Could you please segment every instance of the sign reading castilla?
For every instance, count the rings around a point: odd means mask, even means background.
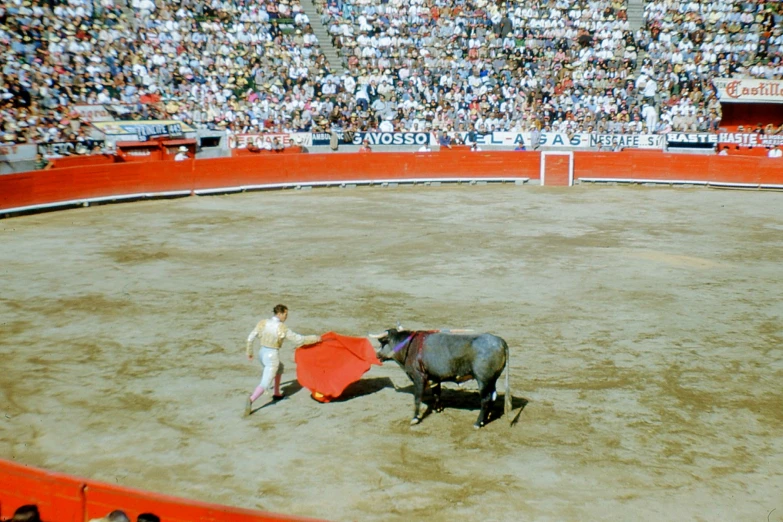
[[[743,103],[783,103],[783,81],[779,80],[742,79],[726,78],[717,78],[713,80],[713,84],[717,90],[717,95],[719,100],[724,103],[732,102]]]

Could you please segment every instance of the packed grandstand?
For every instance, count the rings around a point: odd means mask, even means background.
[[[732,78],[779,80],[783,75],[783,2],[756,0],[656,0],[644,2],[642,26],[634,32],[627,16],[628,3],[621,0],[540,0],[493,2],[482,0],[326,0],[215,0],[211,1],[110,0],[11,0],[0,3],[0,40],[4,45],[0,83],[3,141],[4,145],[87,141],[98,133],[82,108],[102,106],[113,120],[161,121],[178,120],[192,128],[225,131],[230,134],[348,132],[428,132],[449,134],[457,143],[466,132],[544,132],[622,134],[664,134],[672,132],[715,132],[721,129],[721,106],[714,80]],[[783,124],[762,121],[755,132],[783,135]],[[318,41],[314,27],[331,41]],[[327,61],[325,49],[337,50]]]

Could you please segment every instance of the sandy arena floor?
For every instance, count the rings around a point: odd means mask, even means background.
[[[686,188],[487,186],[443,186],[267,192],[140,202],[16,217],[0,222],[0,457],[118,484],[207,501],[340,521],[476,520],[783,521],[783,194]],[[512,386],[518,424],[509,429],[507,416],[474,431],[478,399],[473,382],[464,391],[451,384],[444,391],[447,409],[411,429],[412,398],[408,379],[394,363],[370,370],[342,402],[320,405],[296,384],[291,345],[283,350],[287,399],[242,418],[243,400],[258,382],[261,367],[244,359],[245,335],[280,301],[291,308],[288,325],[300,333],[336,332],[359,336],[393,326],[398,319],[408,328],[472,328],[504,336],[511,348]]]

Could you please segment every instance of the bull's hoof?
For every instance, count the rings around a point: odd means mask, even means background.
[[[415,417],[411,419],[410,424],[411,426],[419,424],[421,421],[422,420],[418,417]]]
[[[482,429],[480,428],[484,427],[484,423],[476,423],[473,425],[474,429]]]
[[[440,406],[436,406],[434,410],[436,413],[440,413],[444,411],[444,407]]]

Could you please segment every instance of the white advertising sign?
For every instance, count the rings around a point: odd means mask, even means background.
[[[737,144],[743,146],[757,146],[762,147],[779,145],[783,145],[783,135],[768,135],[752,133],[718,133],[718,142],[722,144],[724,143]]]
[[[558,148],[588,148],[590,145],[590,134],[586,133],[578,133],[570,134],[558,132],[542,132],[539,141],[539,147]]]
[[[718,92],[718,99],[724,103],[783,103],[783,80],[777,80],[720,78],[713,80],[713,84],[716,88]]]
[[[590,147],[596,147],[600,144],[601,148],[608,149],[617,146],[624,148],[655,149],[663,149],[663,135],[648,134],[632,135],[590,134]]]
[[[72,108],[78,113],[81,120],[86,122],[101,121],[114,121],[114,117],[107,111],[104,105],[76,105]]]
[[[229,135],[228,140],[229,148],[237,148],[241,149],[246,148],[252,143],[258,148],[263,148],[265,143],[273,143],[276,138],[284,147],[299,146],[312,146],[312,133],[264,133],[262,134],[243,134]]]

